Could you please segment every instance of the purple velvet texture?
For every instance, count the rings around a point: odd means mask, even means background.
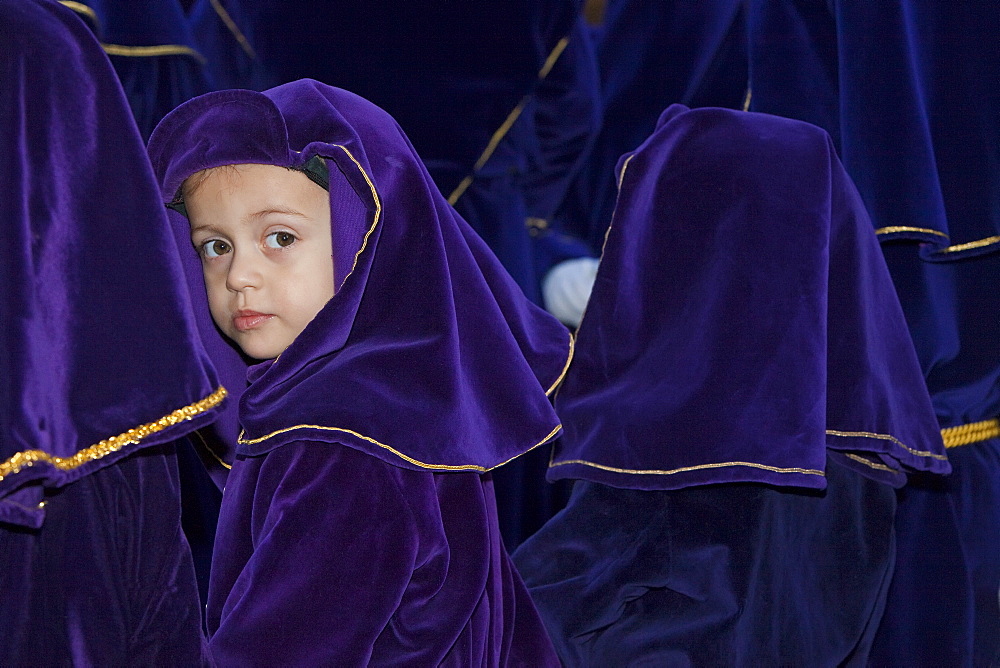
[[[38,504],[45,488],[60,488],[143,448],[174,439],[212,419],[212,410],[192,411],[192,418],[140,437],[119,440],[120,450],[86,449],[207,398],[219,387],[195,328],[173,238],[168,229],[145,152],[114,71],[86,25],[69,10],[50,2],[3,2],[1,73],[4,95],[0,110],[0,191],[4,194],[5,250],[0,269],[3,356],[0,375],[0,521],[39,527],[45,514]]]
[[[165,201],[172,201],[184,179],[198,170],[226,164],[255,163],[296,166],[319,154],[330,164],[336,295],[277,360],[250,368],[251,384],[240,399],[239,420],[243,432],[237,451],[255,456],[300,439],[346,444],[395,465],[412,468],[486,470],[554,438],[559,424],[546,395],[563,373],[570,350],[570,334],[550,316],[530,303],[483,243],[440,195],[402,131],[385,112],[351,93],[305,79],[261,93],[239,90],[211,93],[188,102],[167,116],[151,137],[149,149]],[[203,289],[195,299],[205,342],[224,374],[236,375],[244,362],[212,327]],[[200,261],[188,240],[188,221],[177,212],[169,213],[192,287],[201,281]]]
[[[179,107],[154,131],[149,148],[165,202],[173,199],[184,179],[200,169],[239,162],[297,166],[320,154],[329,165],[336,294],[278,359],[248,367],[211,324],[203,286],[196,307],[206,344],[225,375],[245,373],[250,382],[239,403],[238,423],[244,430],[223,500],[212,570],[208,610],[212,659],[222,665],[351,665],[397,663],[417,665],[557,665],[552,646],[500,540],[491,478],[481,473],[554,438],[560,426],[545,392],[560,380],[571,355],[571,336],[556,320],[529,302],[483,243],[443,199],[400,129],[386,113],[351,93],[305,79],[262,93],[238,90],[208,94]],[[172,211],[171,219],[191,286],[202,283],[200,261],[189,240],[188,220]],[[232,446],[235,433],[221,434]]]
[[[677,104],[665,111],[650,139],[620,162],[621,187],[593,294],[578,335],[578,352],[555,404],[567,431],[555,448],[549,479],[581,478],[619,487],[651,490],[736,481],[823,488],[827,447],[845,453],[861,472],[900,485],[907,470],[949,471],[943,445],[897,298],[862,203],[839,162],[826,133],[812,125],[770,116],[719,109],[689,110]]]
[[[349,447],[304,441],[288,444],[265,455],[238,459],[228,480],[214,556],[208,608],[212,658],[219,666],[274,665],[319,666],[390,665],[451,666],[559,665],[525,587],[501,544],[490,478],[470,472],[440,473],[410,470],[388,464]]]

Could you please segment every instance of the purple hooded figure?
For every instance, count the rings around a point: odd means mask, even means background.
[[[894,489],[914,470],[946,473],[949,465],[898,300],[866,213],[825,132],[810,124],[759,114],[675,105],[664,111],[652,136],[618,163],[620,193],[591,298],[578,333],[577,351],[555,403],[566,433],[554,448],[549,477],[576,479],[569,505],[515,552],[518,565],[564,662],[571,665],[831,665],[865,663],[893,567]]]
[[[190,284],[202,286],[196,307],[212,357],[230,374],[242,367],[250,380],[239,401],[239,436],[221,510],[207,608],[212,657],[220,665],[348,665],[402,663],[417,665],[555,665],[550,642],[500,539],[489,470],[553,439],[561,428],[548,397],[564,374],[572,351],[571,335],[556,320],[530,303],[479,238],[444,200],[401,130],[389,115],[356,95],[307,79],[265,91],[231,90],[200,96],[171,112],[154,131],[148,147],[183,257]]]
[[[3,0],[0,4],[0,78],[5,92],[0,103],[0,185],[5,201],[2,219],[5,242],[0,263],[0,335],[5,353],[0,361],[0,593],[5,639],[0,652],[1,665],[193,665],[203,660],[200,606],[190,551],[181,530],[175,441],[212,419],[224,395],[201,341],[146,152],[115,73],[87,25],[69,9],[47,0]]]

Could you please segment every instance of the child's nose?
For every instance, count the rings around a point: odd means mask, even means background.
[[[228,289],[237,292],[249,288],[257,288],[261,287],[262,274],[260,270],[260,264],[254,253],[245,251],[241,252],[233,249],[233,257],[227,275],[226,285]]]

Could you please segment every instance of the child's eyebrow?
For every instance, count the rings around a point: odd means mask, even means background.
[[[245,220],[249,222],[255,221],[265,217],[271,214],[278,214],[289,215],[298,217],[307,218],[305,214],[297,210],[282,206],[270,206],[255,212],[248,215]]]

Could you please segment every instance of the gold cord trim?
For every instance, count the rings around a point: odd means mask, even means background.
[[[526,95],[515,107],[497,130],[493,134],[487,146],[479,158],[474,165],[473,171],[479,171],[486,163],[492,155],[500,142],[520,116],[529,98]]]
[[[568,37],[563,37],[551,51],[542,67],[539,71],[538,76],[539,79],[544,79],[550,72],[570,41]]]
[[[979,240],[953,245],[934,251],[935,254],[949,254],[994,245],[1000,243],[1000,236],[991,236]],[[891,226],[876,229],[876,235],[883,235],[906,232],[936,235],[945,239],[949,239],[948,235],[944,233],[933,229],[905,226]]]
[[[1000,243],[1000,236],[994,236],[975,241],[950,246],[935,252],[942,253],[953,253],[992,245]]]
[[[748,85],[745,96],[742,106],[741,111],[748,112],[750,108],[752,97],[752,88]]]
[[[458,185],[449,196],[447,200],[449,204],[454,205],[473,181],[473,175],[467,175]]]
[[[906,226],[890,226],[888,227],[879,228],[875,230],[876,235],[881,235],[908,232],[931,234],[943,237],[947,239],[948,235],[937,230],[932,229]]]
[[[627,168],[632,159],[635,157],[635,152],[626,158],[622,166],[622,169],[619,177],[618,184],[618,189],[620,190],[624,179]]]
[[[864,457],[851,453],[841,453],[853,460],[866,465],[873,469],[896,474],[901,472],[900,471],[876,462],[870,460]]]
[[[66,458],[54,456],[42,450],[28,450],[17,453],[0,464],[0,481],[9,476],[40,462],[46,463],[62,471],[69,471],[118,451],[127,445],[139,443],[149,436],[162,430],[193,418],[218,405],[227,395],[226,389],[221,386],[216,391],[195,403],[176,410],[156,421],[144,424],[85,448]]]
[[[345,276],[344,281],[353,272],[357,265],[360,256],[365,249],[369,238],[379,223],[382,206],[378,194],[374,185],[365,170],[346,147],[342,145],[335,144],[333,145],[344,151],[360,172],[370,188],[376,209],[374,219],[371,226],[364,237],[362,245],[355,255],[351,271]]]
[[[109,55],[131,57],[150,57],[170,55],[184,55],[193,57],[204,65],[208,61],[199,53],[188,46],[170,44],[166,45],[144,46],[130,46],[101,43],[102,48]]]
[[[195,430],[193,433],[201,442],[205,450],[222,466],[228,470],[231,470],[232,465],[225,462],[222,458],[218,456],[201,433],[200,430]]]
[[[569,369],[575,353],[575,336],[571,331],[569,334],[569,349],[567,359],[563,368],[559,376],[545,392],[546,396],[550,396],[559,386],[565,377]]]
[[[217,14],[248,56],[252,59],[256,59],[255,53],[248,41],[239,29],[226,10],[218,0],[210,0],[213,8]]]
[[[929,457],[943,461],[947,461],[947,456],[942,454],[936,454],[929,451],[920,451],[909,447],[893,436],[885,434],[880,434],[868,432],[853,432],[833,430],[826,430],[826,434],[834,436],[845,437],[859,437],[890,441],[895,444],[914,455],[925,457]]]
[[[92,22],[97,27],[101,26],[96,12],[92,8],[83,3],[70,0],[60,0],[59,4],[65,6],[78,14],[84,16]]]
[[[755,468],[778,473],[795,473],[821,476],[825,476],[823,471],[813,469],[795,468],[782,468],[750,462],[735,461],[697,465],[668,470],[641,470],[617,468],[583,460],[550,461],[550,468],[570,464],[579,464],[611,472],[628,474],[647,475],[668,475],[699,470],[739,466]]]
[[[473,181],[475,173],[482,169],[492,155],[502,139],[507,134],[522,112],[531,96],[525,96],[511,112],[498,129],[493,134],[487,146],[473,167],[473,174],[466,176],[448,197],[448,203],[454,205]]]
[[[492,155],[501,141],[521,114],[532,95],[528,94],[523,97],[509,114],[500,126],[493,134],[485,149],[474,164],[471,174],[467,175],[451,193],[447,199],[448,203],[454,206],[474,180],[476,174],[486,163]],[[562,37],[547,57],[538,74],[538,81],[543,80],[550,72],[569,43],[569,37]]]
[[[943,429],[941,431],[946,448],[952,448],[988,440],[1000,436],[1000,419],[992,419]]]
[[[492,470],[508,463],[524,453],[520,453],[492,467],[485,467],[477,465],[435,465],[425,463],[410,457],[389,446],[369,437],[349,429],[316,425],[297,425],[275,431],[265,436],[254,439],[244,439],[244,433],[241,433],[238,442],[244,445],[251,445],[259,443],[278,435],[300,429],[311,429],[344,433],[349,434],[355,437],[371,443],[392,453],[403,460],[422,468],[437,470],[470,471],[485,472]],[[559,423],[548,435],[525,452],[532,450],[548,442],[563,428]]]

